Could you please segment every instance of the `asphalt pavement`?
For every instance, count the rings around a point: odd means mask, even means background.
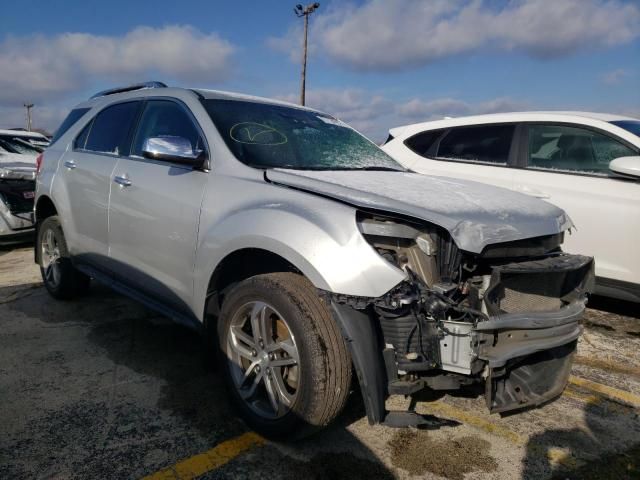
[[[540,408],[506,416],[487,414],[483,399],[472,394],[419,396],[417,410],[434,416],[434,423],[424,430],[395,429],[368,425],[357,391],[350,397],[346,410],[332,427],[305,441],[293,443],[271,443],[251,432],[235,415],[226,395],[219,375],[210,363],[203,342],[196,334],[95,283],[86,297],[66,303],[53,300],[44,289],[30,247],[0,250],[0,479],[17,479],[240,478],[254,479],[421,478],[478,479],[589,478],[640,478],[640,309],[635,305],[596,299],[588,310],[569,387],[562,397]],[[390,408],[406,408],[409,401],[401,397],[390,400]]]

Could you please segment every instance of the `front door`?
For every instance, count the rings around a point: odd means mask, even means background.
[[[119,161],[113,173],[109,214],[109,243],[110,255],[117,274],[127,283],[183,312],[188,312],[193,292],[193,274],[201,203],[208,176],[206,172],[181,164],[144,158],[142,150],[145,139],[165,136],[180,137],[189,141],[194,150],[204,149],[203,136],[193,117],[184,105],[172,100],[154,100],[146,102],[133,142],[130,156]]]
[[[637,247],[637,233],[640,229],[640,181],[617,178],[611,175],[608,167],[611,160],[622,156],[637,155],[636,151],[622,142],[602,132],[576,126],[556,124],[530,124],[528,128],[528,149],[527,168],[516,171],[515,189],[521,192],[532,194],[558,206],[568,213],[576,227],[571,234],[566,233],[563,250],[571,253],[595,256],[596,273],[598,277],[630,283],[640,284],[640,251]]]

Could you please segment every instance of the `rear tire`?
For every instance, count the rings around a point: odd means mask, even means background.
[[[274,273],[251,277],[234,286],[224,300],[217,328],[221,367],[230,393],[242,417],[250,427],[269,438],[290,440],[307,436],[329,424],[344,408],[351,382],[351,360],[341,333],[327,306],[311,283],[301,275],[290,273]]]
[[[74,298],[86,292],[90,283],[90,278],[75,268],[71,261],[61,224],[57,216],[51,216],[44,220],[38,229],[36,244],[42,278],[46,289],[54,298],[66,300]]]

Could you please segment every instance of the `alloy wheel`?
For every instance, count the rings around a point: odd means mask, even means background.
[[[270,305],[261,301],[254,301],[245,304],[236,311],[230,323],[227,339],[226,353],[234,385],[241,398],[254,412],[264,418],[275,419],[284,416],[291,410],[299,389],[299,354],[295,339],[285,319]]]
[[[60,281],[61,274],[60,269],[60,248],[55,234],[52,229],[47,229],[42,236],[41,251],[41,257],[42,267],[44,271],[44,277],[46,282],[52,287],[57,287]]]

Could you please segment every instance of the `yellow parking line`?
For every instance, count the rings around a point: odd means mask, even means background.
[[[616,400],[612,400],[602,395],[593,395],[574,390],[575,387],[568,386],[563,393],[563,398],[570,398],[589,405],[601,405],[609,402],[606,408],[609,411],[615,412],[623,414],[628,413],[630,406],[623,404]]]
[[[640,396],[634,394],[629,392],[605,385],[578,377],[572,376],[569,377],[569,383],[602,395],[612,400],[629,405],[635,408],[640,408]]]
[[[420,404],[421,406],[431,413],[436,415],[448,417],[489,433],[504,438],[517,445],[524,445],[527,439],[519,434],[483,418],[475,415],[446,403],[439,401]]]
[[[562,396],[574,399],[585,403],[592,404],[597,404],[602,403],[605,399],[600,396],[593,395],[582,393],[568,388],[563,391]]]
[[[620,363],[609,360],[595,358],[582,356],[575,356],[574,363],[606,371],[625,374],[640,376],[640,367],[629,365],[620,364]]]
[[[248,432],[238,437],[223,442],[210,450],[183,460],[174,465],[147,476],[141,480],[190,480],[216,469],[231,461],[242,453],[254,447],[264,444],[265,440],[257,434],[252,432]]]
[[[421,407],[431,414],[447,417],[461,422],[494,435],[504,438],[517,445],[521,446],[527,444],[527,438],[509,429],[484,418],[480,417],[441,401],[421,403]],[[584,394],[570,390],[565,390],[563,395],[588,403],[599,403],[603,397],[638,408],[640,404],[640,397],[631,393],[584,379],[572,376],[569,380],[571,384],[575,385],[599,394],[600,396]]]

